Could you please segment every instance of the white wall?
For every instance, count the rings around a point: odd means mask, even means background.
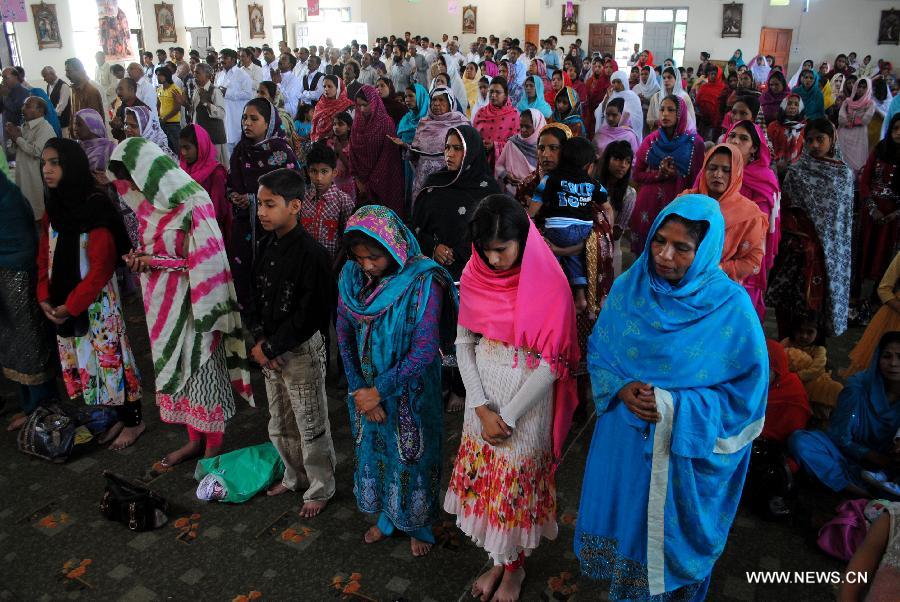
[[[579,35],[586,43],[589,23],[602,23],[602,9],[609,7],[686,7],[689,11],[685,56],[687,64],[696,64],[701,51],[709,51],[715,59],[728,59],[735,48],[743,48],[745,56],[752,56],[758,47],[760,28],[764,26],[793,29],[793,45],[789,69],[793,69],[803,58],[832,59],[836,53],[855,50],[861,58],[866,54],[900,63],[900,47],[876,44],[880,12],[896,6],[895,0],[810,0],[810,13],[802,13],[802,0],[791,0],[789,7],[770,7],[767,0],[744,0],[743,38],[721,38],[721,6],[731,0],[583,0],[579,3]],[[370,40],[382,35],[400,35],[407,30],[439,41],[442,33],[459,36],[464,50],[476,36],[489,35],[523,37],[525,23],[539,23],[541,39],[555,34],[566,47],[575,37],[559,37],[562,0],[551,0],[548,8],[543,0],[460,0],[460,5],[471,4],[478,6],[478,30],[476,34],[461,34],[461,15],[447,13],[447,0],[420,0],[412,4],[406,0],[319,0],[322,8],[350,7],[352,20],[367,22]],[[67,0],[55,0],[64,48],[38,50],[30,11],[28,22],[13,24],[28,77],[36,81],[41,66],[52,65],[62,74],[64,59],[74,55],[71,20]],[[174,7],[178,40],[174,45],[187,46],[183,7],[185,2],[203,2],[205,25],[211,26],[212,46],[222,48],[217,0],[170,0]],[[249,19],[247,7],[253,0],[237,0],[239,33],[242,43],[260,46],[265,43],[275,46],[270,0],[255,0],[264,7],[267,35],[265,39],[249,40]],[[144,23],[144,38],[147,48],[152,51],[174,44],[159,42],[156,35],[154,4],[161,0],[140,0]],[[298,20],[298,8],[306,6],[306,0],[285,0],[288,41],[293,47],[294,25]]]

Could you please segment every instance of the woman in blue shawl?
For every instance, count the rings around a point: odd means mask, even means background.
[[[58,116],[54,105],[45,91],[39,88],[34,87],[30,89],[30,95],[40,98],[45,102],[47,108],[44,117],[51,126],[56,134],[57,137],[62,137],[62,132]]]
[[[832,414],[827,432],[802,430],[794,433],[788,440],[788,447],[792,456],[811,474],[833,491],[844,491],[857,497],[870,497],[863,474],[865,467],[876,473],[886,468],[896,467],[900,458],[894,448],[893,440],[900,426],[900,332],[891,331],[884,334],[867,370],[856,374],[848,379]]]
[[[545,99],[544,84],[540,76],[534,75],[530,75],[526,79],[523,85],[524,92],[522,97],[516,105],[517,110],[521,113],[532,108],[538,110],[546,118],[550,118],[553,113],[553,109]]]
[[[412,144],[420,120],[428,115],[430,98],[427,89],[417,82],[407,87],[405,95],[406,103],[409,110],[401,119],[397,127],[397,138],[408,146]],[[409,158],[404,158],[403,163],[404,167],[405,187],[407,204],[411,204],[413,183],[415,171]]]
[[[443,434],[443,405],[441,391],[441,346],[449,352],[455,339],[457,292],[449,273],[432,260],[423,256],[414,237],[395,213],[381,205],[362,206],[349,220],[343,237],[349,260],[340,274],[337,328],[338,340],[348,383],[351,430],[355,442],[354,491],[360,511],[379,514],[379,521],[364,534],[366,544],[383,540],[399,529],[410,535],[413,556],[425,556],[435,541],[430,525],[439,517]]]
[[[650,241],[634,265],[615,281],[590,339],[587,360],[598,417],[587,462],[574,547],[584,573],[595,579],[611,580],[609,599],[647,599],[653,596],[703,600],[714,563],[722,551],[738,504],[750,456],[750,443],[762,431],[768,383],[768,356],[763,332],[748,295],[719,268],[726,225],[716,202],[703,194],[677,198],[660,212],[650,229]]]
[[[819,85],[819,75],[813,69],[805,69],[801,71],[797,85],[791,91],[797,94],[801,97],[805,111],[808,120],[825,117],[824,95]]]
[[[16,430],[24,424],[27,416],[40,405],[57,397],[55,377],[57,361],[57,353],[51,325],[37,303],[36,284],[36,262],[38,237],[32,207],[3,169],[6,164],[4,156],[0,162],[0,213],[3,217],[3,226],[0,230],[0,367],[4,376],[18,384],[21,410],[8,425],[7,430]]]

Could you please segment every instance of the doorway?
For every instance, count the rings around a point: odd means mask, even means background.
[[[592,54],[596,52],[603,54],[615,54],[616,48],[616,44],[617,24],[593,24],[589,24],[588,47],[588,51]]]
[[[673,51],[673,44],[674,24],[670,23],[648,23],[644,23],[643,32],[643,36],[641,48],[652,53],[654,60],[654,64],[661,64],[667,58],[671,58]]]
[[[769,55],[773,56],[775,60],[774,64],[783,66],[783,72],[788,73],[788,64],[792,39],[792,30],[762,27],[760,35],[759,53],[763,55]]]
[[[538,53],[542,50],[539,43],[540,40],[539,35],[539,24],[525,24],[524,37],[525,42],[530,42],[538,48]]]

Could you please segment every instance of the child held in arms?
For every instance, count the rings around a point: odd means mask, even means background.
[[[556,170],[544,176],[536,189],[529,207],[529,214],[543,223],[544,236],[553,253],[557,256],[572,287],[576,309],[580,313],[587,308],[586,292],[587,279],[583,252],[586,240],[592,231],[595,215],[607,202],[607,193],[604,187],[592,177],[595,159],[594,146],[584,137],[575,137],[566,141],[562,148],[559,166]]]

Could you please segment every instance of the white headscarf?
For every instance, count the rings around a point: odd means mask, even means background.
[[[624,89],[622,92],[615,92],[610,96],[609,100],[616,98],[623,98],[624,102],[624,112],[630,115],[631,128],[635,133],[639,143],[643,137],[643,112],[640,100],[637,94],[630,90],[628,79],[628,75],[625,71],[619,70],[614,73],[610,79],[611,84],[617,80],[623,83]],[[596,132],[605,122],[605,108],[608,101],[603,101],[595,111]]]
[[[658,75],[652,66],[649,70],[649,76],[646,83],[641,82],[639,77],[639,81],[633,89],[633,92],[648,100],[655,94],[660,91],[661,87]],[[641,67],[641,76],[646,69],[642,68]]]
[[[766,84],[771,71],[771,67],[769,67],[766,57],[762,55],[758,55],[753,59],[750,70],[757,86]],[[758,58],[762,58],[764,63],[763,65],[757,65]]]
[[[647,121],[654,121],[654,128],[658,119],[659,106],[663,98],[671,94],[678,96],[684,99],[687,112],[687,130],[696,130],[696,122],[695,111],[692,100],[687,92],[682,88],[682,80],[679,69],[675,66],[671,67],[674,72],[675,80],[674,87],[671,92],[665,89],[665,80],[661,77],[661,89],[651,98],[647,113]],[[664,73],[669,68],[662,68]]]
[[[809,59],[805,59],[800,65],[788,82],[789,90],[787,91],[793,90],[793,88],[797,86],[799,82],[799,78],[803,70],[803,64],[806,62],[810,62],[814,65],[810,68],[815,74],[815,61]]]

